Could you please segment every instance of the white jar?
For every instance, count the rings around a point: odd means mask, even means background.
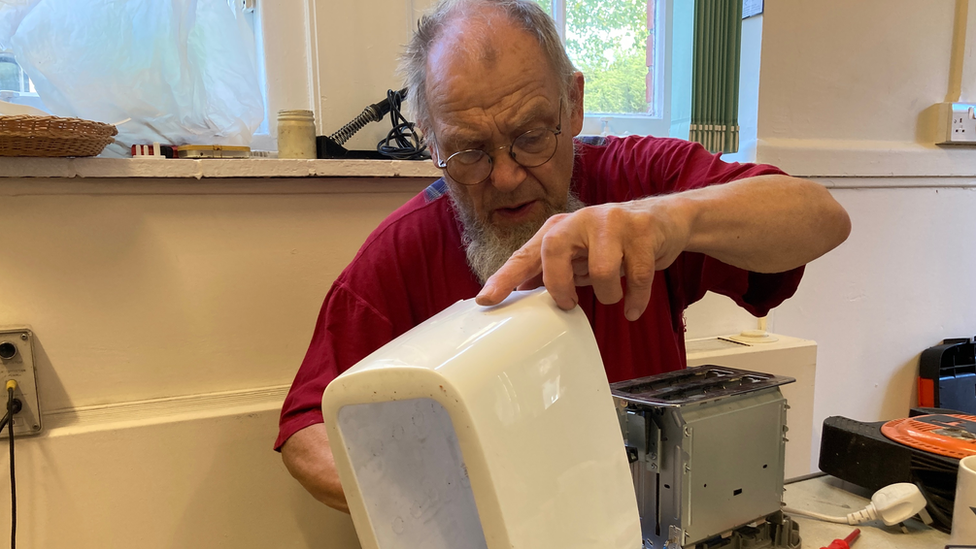
[[[309,110],[282,110],[278,111],[277,126],[278,158],[293,159],[316,159],[316,142],[314,118],[313,112]]]

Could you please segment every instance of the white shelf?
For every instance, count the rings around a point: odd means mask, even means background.
[[[0,178],[37,178],[60,179],[86,178],[101,179],[134,178],[173,179],[282,178],[439,178],[442,172],[429,161],[377,160],[306,160],[284,159],[137,159],[115,158],[18,158],[0,158]]]

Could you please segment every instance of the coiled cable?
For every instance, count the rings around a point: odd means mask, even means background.
[[[377,151],[384,155],[394,159],[405,160],[422,160],[429,159],[430,155],[422,138],[416,130],[414,123],[408,121],[400,111],[402,101],[406,96],[406,87],[399,91],[388,90],[388,102],[392,128],[385,139],[378,142]]]

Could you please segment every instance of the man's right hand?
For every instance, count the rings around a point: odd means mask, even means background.
[[[348,513],[349,509],[340,483],[325,424],[312,425],[293,434],[281,448],[283,462],[293,477],[316,499],[330,507]]]

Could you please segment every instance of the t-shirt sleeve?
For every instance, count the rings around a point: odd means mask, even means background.
[[[763,316],[795,293],[804,270],[802,266],[786,272],[770,274],[752,272],[729,265],[704,254],[685,252],[680,255],[668,270],[670,288],[679,302],[673,304],[680,310],[701,299],[708,290],[729,297],[754,316]],[[770,165],[743,163],[731,163],[723,161],[720,154],[713,154],[697,143],[673,139],[650,141],[647,154],[636,153],[644,159],[652,194],[663,194],[691,190],[757,176],[783,174],[784,172]]]
[[[783,171],[771,165],[746,163],[725,162],[719,153],[714,154],[707,151],[701,144],[677,139],[662,139],[661,142],[647,158],[649,169],[654,175],[653,179],[662,187],[655,190],[656,194],[685,191],[762,175],[785,175]]]
[[[330,290],[321,309],[308,350],[283,405],[279,422],[279,433],[274,446],[278,451],[288,438],[296,432],[316,423],[322,423],[321,401],[326,386],[341,373],[393,338],[393,328],[389,319],[353,292],[340,278]]]

